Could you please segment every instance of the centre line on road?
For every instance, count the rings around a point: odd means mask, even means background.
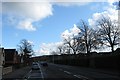
[[[64,73],[71,74],[71,73],[67,71],[63,71],[66,72]]]
[[[80,75],[72,75],[78,78],[82,78],[86,80],[87,79],[88,80],[88,78],[84,76]]]
[[[78,78],[82,78],[81,77],[77,75],[72,75]]]
[[[42,79],[44,80],[44,78],[42,70],[39,64],[40,63],[38,63],[40,70]]]
[[[30,76],[28,76],[32,71],[31,69],[24,77],[24,78],[28,78]]]
[[[30,74],[32,71],[32,69],[29,73],[28,80],[30,78]]]

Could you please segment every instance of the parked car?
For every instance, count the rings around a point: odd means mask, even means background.
[[[33,62],[32,66],[32,70],[39,70],[40,68],[37,62]]]
[[[42,64],[40,65],[44,66],[48,66],[47,62],[44,61],[40,63]]]

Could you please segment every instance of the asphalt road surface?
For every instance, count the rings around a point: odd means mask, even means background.
[[[96,70],[84,68],[69,66],[64,65],[60,65],[49,63],[48,62],[48,66],[44,66],[40,65],[40,62],[39,64],[40,70],[30,70],[28,74],[26,76],[27,80],[37,80],[35,79],[39,80],[37,79],[42,80],[120,80],[119,73],[118,75],[114,75],[106,73]]]

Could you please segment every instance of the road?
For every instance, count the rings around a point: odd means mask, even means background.
[[[43,66],[39,64],[40,70],[30,70],[26,77],[28,80],[31,79],[29,80],[33,79],[31,80],[35,79],[44,80],[59,80],[57,79],[62,80],[107,80],[105,79],[110,80],[120,80],[119,73],[118,75],[114,75],[102,72],[98,70],[86,68],[75,67],[71,66],[61,65],[56,64],[48,63],[48,68],[47,66]]]

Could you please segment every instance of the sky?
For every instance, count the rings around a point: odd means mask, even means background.
[[[91,26],[94,28],[97,28],[94,26],[96,20],[99,19],[101,14],[108,15],[114,20],[115,20],[119,17],[117,16],[118,14],[116,8],[113,4],[113,3],[118,0],[107,0],[100,2],[101,1],[85,0],[84,2],[79,0],[75,1],[61,0],[63,1],[58,0],[54,1],[49,0],[41,1],[41,2],[37,0],[31,1],[33,0],[25,0],[21,1],[13,0],[7,0],[0,2],[1,7],[0,16],[0,25],[2,25],[0,28],[0,34],[1,32],[0,39],[0,45],[1,43],[4,48],[16,48],[22,39],[27,39],[30,43],[34,45],[33,48],[36,53],[35,54],[36,56],[48,54],[58,46],[62,44],[62,40],[66,37],[63,37],[63,35],[67,35],[66,36],[78,33],[78,29],[76,26],[80,21],[81,19],[85,21]]]

